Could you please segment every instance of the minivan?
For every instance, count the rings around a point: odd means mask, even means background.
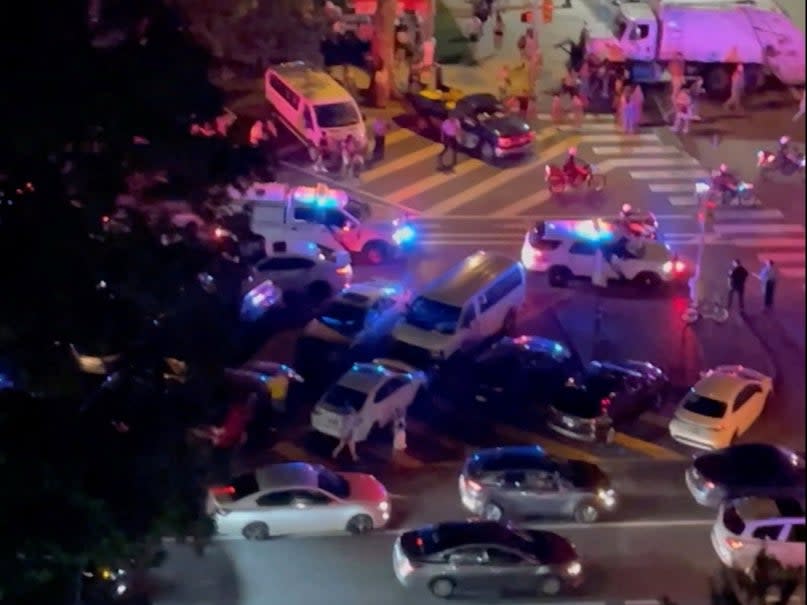
[[[278,116],[294,135],[310,145],[318,146],[324,134],[330,148],[335,148],[338,143],[351,135],[362,149],[366,144],[366,128],[363,117],[355,100],[348,91],[327,73],[302,62],[292,62],[269,67],[265,73],[265,97]]]
[[[522,265],[517,261],[501,255],[480,251],[469,256],[436,280],[410,304],[403,320],[393,330],[395,353],[415,363],[446,360],[459,351],[472,350],[497,334],[509,333],[515,327],[517,314],[526,297],[525,273]]]

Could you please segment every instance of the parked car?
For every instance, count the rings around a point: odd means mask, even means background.
[[[406,588],[428,589],[435,597],[447,599],[459,593],[477,593],[491,590],[499,592],[510,591],[531,592],[546,596],[553,596],[578,588],[582,583],[583,566],[574,547],[568,540],[552,532],[531,530],[517,531],[510,527],[496,522],[484,521],[480,522],[451,522],[434,525],[403,533],[396,541],[393,548],[393,569],[398,580]]]
[[[272,536],[295,534],[347,531],[352,534],[361,534],[386,525],[390,516],[390,503],[387,490],[374,476],[362,473],[335,473],[321,466],[300,462],[293,462],[266,466],[235,478],[227,485],[211,488],[208,493],[207,512],[214,518],[217,534],[225,536],[242,536],[249,540],[265,540]]]
[[[357,442],[365,440],[373,428],[382,428],[389,425],[412,404],[426,383],[426,375],[400,362],[382,359],[369,363],[356,363],[324,394],[311,413],[311,426],[315,431],[340,439],[350,414],[355,413],[358,417],[354,437]]]
[[[590,363],[580,383],[573,382],[560,392],[548,409],[547,425],[552,430],[570,438],[590,442],[599,441],[609,443],[615,438],[616,425],[639,416],[642,412],[657,408],[663,400],[669,382],[661,369],[647,362],[628,360],[618,363],[595,361]]]
[[[749,496],[788,497],[805,499],[805,461],[804,456],[786,448],[771,444],[753,443],[736,445],[697,456],[685,474],[686,483],[694,499],[703,506],[716,507],[726,500]]]
[[[461,501],[467,510],[488,520],[519,519],[534,517],[567,517],[582,523],[591,523],[600,519],[603,514],[612,512],[616,509],[617,499],[607,474],[597,465],[585,461],[561,459],[550,456],[539,446],[510,446],[476,451],[466,461],[459,479],[459,489]]]
[[[752,497],[727,502],[721,505],[711,533],[712,544],[723,565],[744,570],[751,568],[758,555],[764,550],[767,555],[775,559],[785,567],[805,567],[805,543],[807,539],[804,503],[790,499],[776,499]]]
[[[463,372],[463,378],[467,383],[469,376],[475,388],[474,398],[477,402],[494,404],[503,403],[521,406],[528,406],[535,403],[546,404],[552,397],[570,378],[579,375],[583,368],[579,358],[562,343],[541,337],[524,335],[514,338],[505,336],[476,358],[471,372]]]
[[[737,438],[748,430],[761,414],[773,390],[773,382],[771,378],[757,371],[737,365],[726,365],[717,367],[702,374],[701,378],[690,390],[682,400],[669,426],[670,435],[677,441],[699,449],[717,449],[734,444]]]

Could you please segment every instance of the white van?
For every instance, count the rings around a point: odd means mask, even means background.
[[[420,362],[427,360],[445,360],[457,352],[470,350],[482,344],[489,338],[498,334],[510,332],[515,326],[517,315],[526,298],[525,271],[519,262],[501,255],[480,251],[468,257],[435,281],[409,305],[406,316],[393,331],[395,351],[405,359]]]
[[[332,147],[352,134],[362,149],[367,143],[366,127],[362,115],[354,97],[327,73],[302,62],[292,62],[269,67],[265,73],[265,97],[280,119],[298,138],[312,145],[319,145],[323,133]]]

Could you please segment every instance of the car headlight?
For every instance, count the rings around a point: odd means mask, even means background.
[[[398,246],[410,244],[417,238],[417,234],[415,230],[411,225],[403,224],[396,229],[392,235],[392,239]]]
[[[570,563],[566,568],[566,574],[570,576],[577,576],[581,574],[582,570],[582,566],[580,562],[576,561]]]
[[[616,495],[613,489],[601,489],[597,491],[597,497],[606,507],[610,507],[614,505],[616,500]]]
[[[388,501],[384,501],[378,504],[378,509],[383,512],[388,512],[390,507],[390,506]]]

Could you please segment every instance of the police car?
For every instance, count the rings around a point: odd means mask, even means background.
[[[293,187],[282,183],[254,183],[241,192],[230,192],[235,201],[251,206],[253,229],[260,233],[272,225],[293,224],[299,229],[304,229],[299,222],[324,226],[341,246],[353,255],[360,255],[373,264],[378,264],[392,259],[413,247],[417,239],[417,232],[405,215],[386,220],[373,217],[370,206],[350,199],[345,191],[331,188],[321,184],[312,187],[304,186]]]
[[[547,273],[550,285],[564,288],[572,279],[591,279],[596,269],[596,253],[599,248],[603,254],[603,270],[608,281],[630,281],[647,288],[653,288],[669,283],[685,283],[691,272],[692,265],[681,258],[664,243],[656,239],[631,235],[616,222],[602,219],[539,221],[525,235],[521,255],[522,263],[527,270]]]

